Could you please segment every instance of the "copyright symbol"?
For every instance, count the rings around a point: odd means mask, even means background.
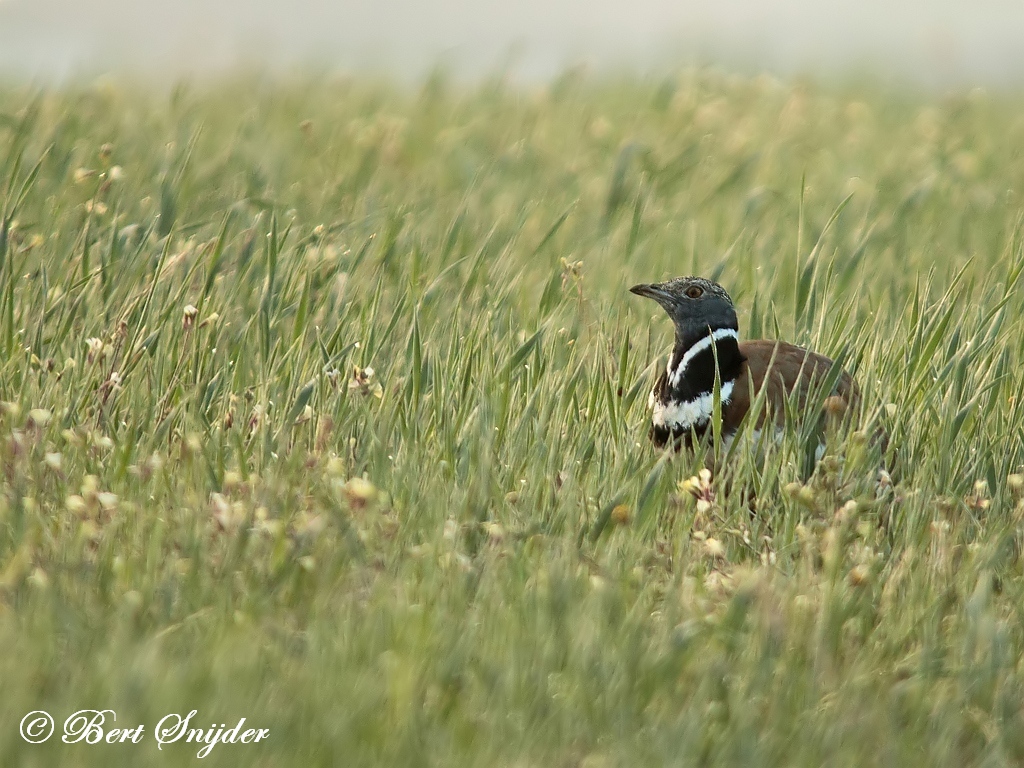
[[[46,741],[52,734],[54,730],[54,720],[46,711],[38,710],[26,714],[20,724],[20,734],[25,741],[32,744],[38,744]]]

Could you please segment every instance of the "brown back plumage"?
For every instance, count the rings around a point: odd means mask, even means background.
[[[761,428],[769,410],[773,413],[775,424],[782,426],[785,416],[785,404],[792,393],[796,392],[798,408],[803,409],[816,381],[818,385],[825,380],[835,363],[830,358],[786,342],[770,340],[753,340],[740,343],[739,348],[746,361],[733,389],[731,400],[723,410],[723,426],[726,431],[736,429],[752,404],[750,396],[751,388],[749,382],[753,381],[753,391],[755,398],[763,386],[767,387],[763,409],[753,426]],[[859,401],[859,392],[853,378],[843,370],[825,404],[826,411],[834,415],[842,415]]]

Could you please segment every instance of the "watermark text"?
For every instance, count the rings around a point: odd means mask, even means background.
[[[168,713],[153,726],[152,735],[160,750],[171,744],[190,744],[197,748],[196,755],[200,759],[208,756],[216,745],[255,744],[269,739],[271,729],[246,727],[246,718],[242,716],[232,728],[226,723],[203,724],[196,709],[185,714]],[[61,740],[67,744],[139,744],[147,738],[146,724],[134,724],[128,727],[118,726],[116,712],[110,709],[82,709],[68,716],[63,722]],[[54,718],[46,711],[36,710],[26,714],[20,722],[20,734],[25,741],[32,744],[40,744],[49,740],[57,729]]]

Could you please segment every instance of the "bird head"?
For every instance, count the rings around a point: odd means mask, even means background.
[[[629,289],[631,293],[653,299],[663,308],[672,320],[675,326],[677,340],[684,343],[691,343],[718,329],[727,328],[738,330],[738,320],[732,300],[723,287],[714,282],[700,277],[686,276],[659,283],[636,285]]]

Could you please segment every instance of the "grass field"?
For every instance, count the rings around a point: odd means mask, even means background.
[[[496,80],[466,89],[437,76],[416,89],[362,80],[245,80],[156,92],[106,84],[41,93],[12,86],[0,90],[0,680],[0,766],[184,764],[196,760],[196,744],[156,744],[153,727],[164,714],[197,711],[194,726],[238,722],[271,730],[261,744],[217,744],[201,764],[566,766],[705,765],[1011,765],[1024,761],[1024,477],[1024,249],[1024,97],[973,92],[943,97],[865,87],[817,86],[694,71],[661,81],[591,80],[571,73],[543,88],[517,88]],[[646,442],[646,394],[672,340],[669,322],[654,304],[627,294],[628,285],[689,273],[717,276],[738,301],[742,335],[784,338],[845,359],[866,392],[862,424],[881,422],[893,438],[892,483],[876,487],[877,468],[859,430],[835,436],[816,475],[800,481],[796,433],[758,462],[745,450],[699,503],[679,485],[697,472],[698,458],[661,456]],[[114,709],[118,727],[146,726],[140,744],[61,744],[63,720],[80,709]],[[18,724],[31,709],[51,712],[58,732],[44,745],[26,744]],[[752,520],[738,487],[756,489],[759,510]]]

